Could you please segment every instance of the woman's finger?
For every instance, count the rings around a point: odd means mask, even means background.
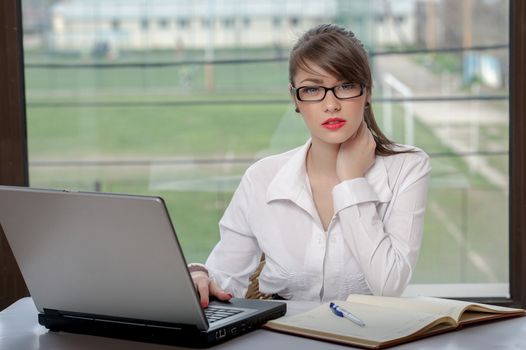
[[[204,308],[208,307],[209,301],[209,283],[208,278],[199,278],[197,281],[197,289],[199,293],[200,297],[200,303],[203,308]]]
[[[215,296],[220,300],[221,300],[225,301],[230,299],[234,296],[231,295],[233,294],[227,293],[220,288],[215,282],[211,281],[209,285],[210,289],[210,294]]]

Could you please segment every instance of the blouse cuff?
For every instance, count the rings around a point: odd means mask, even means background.
[[[350,206],[361,203],[368,202],[375,202],[379,200],[378,195],[364,177],[344,181],[335,186],[332,191],[333,199],[334,211],[338,212]]]
[[[208,275],[209,275],[208,270],[205,265],[198,263],[191,263],[187,265],[187,266],[190,273],[199,271],[204,272]]]

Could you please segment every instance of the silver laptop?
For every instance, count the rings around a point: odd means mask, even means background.
[[[34,189],[22,187],[0,186],[0,223],[5,233],[39,313],[39,322],[51,330],[83,333],[190,346],[208,346],[248,331],[274,318],[282,316],[286,310],[286,304],[273,301],[234,299],[227,303],[213,301],[207,309],[202,309],[187,268],[186,262],[164,202],[161,197],[123,195]]]

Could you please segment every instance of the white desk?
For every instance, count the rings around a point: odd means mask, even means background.
[[[45,349],[62,350],[107,349],[115,350],[124,349],[129,350],[140,349],[144,350],[179,349],[175,346],[170,346],[75,334],[49,332],[37,323],[37,311],[31,298],[25,298],[18,301],[0,313],[0,349],[11,350],[28,350]],[[395,347],[397,349],[500,349],[526,349],[526,317],[519,317],[465,328],[461,331],[451,332]],[[347,347],[283,334],[260,329],[231,340],[212,348],[213,349],[276,349],[328,350],[339,349],[350,349]],[[289,302],[289,313],[295,313],[316,305],[312,303],[297,303]]]

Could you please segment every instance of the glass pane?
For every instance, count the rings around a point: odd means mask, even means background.
[[[25,66],[30,172],[30,186],[159,195],[165,198],[188,261],[203,261],[219,238],[217,224],[245,169],[256,159],[293,148],[305,142],[309,134],[291,105],[287,89],[287,59],[289,47],[303,31],[319,23],[334,22],[351,28],[369,49],[375,77],[373,102],[377,119],[385,133],[398,142],[416,144],[432,157],[433,172],[426,216],[424,243],[408,294],[424,292],[435,295],[508,295],[508,31],[493,28],[508,28],[508,1],[499,0],[380,0],[330,1],[292,0],[268,1],[94,0],[47,1],[23,0]]]
[[[374,24],[376,96],[381,98],[376,110],[381,127],[394,139],[404,143],[413,143],[426,151],[432,158],[433,171],[426,215],[424,242],[412,284],[405,294],[435,294],[447,296],[509,296],[508,279],[508,142],[509,115],[508,110],[508,32],[489,29],[495,27],[508,28],[508,1],[439,1],[391,1],[389,6],[376,13]]]

